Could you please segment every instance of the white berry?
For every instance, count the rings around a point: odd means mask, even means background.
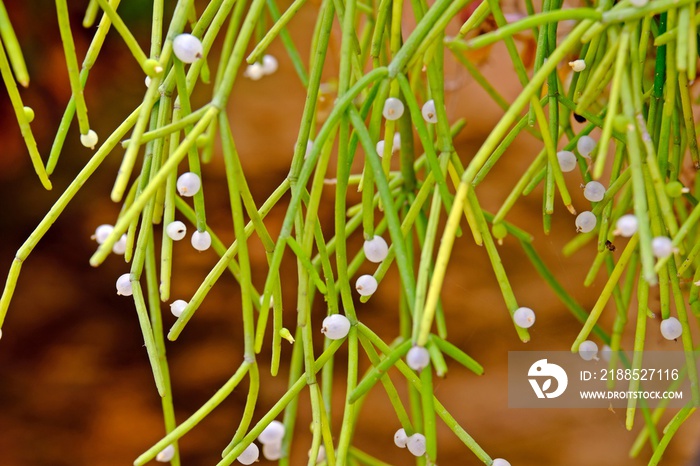
[[[170,462],[174,456],[175,452],[175,449],[173,445],[168,445],[168,446],[158,453],[155,459],[159,462]]]
[[[174,241],[178,241],[182,239],[186,236],[187,229],[185,224],[180,221],[173,221],[166,226],[166,233],[169,238]]]
[[[376,145],[376,150],[379,157],[383,157],[385,146],[385,141],[383,140],[379,140]]]
[[[281,442],[285,434],[285,427],[283,423],[277,420],[273,420],[260,434],[257,440],[263,444],[272,444]]]
[[[513,315],[513,319],[516,325],[522,328],[530,328],[535,322],[536,317],[534,311],[527,307],[520,307],[515,311]]]
[[[397,120],[403,115],[404,111],[404,105],[402,101],[397,98],[391,97],[386,99],[383,110],[383,116],[388,120]]]
[[[415,433],[407,439],[406,445],[410,453],[417,457],[425,455],[426,450],[426,439],[424,435],[419,433]]]
[[[511,466],[510,462],[509,462],[504,459],[500,458],[495,458],[497,459],[494,459],[491,466]]]
[[[191,172],[186,172],[178,177],[176,186],[178,191],[181,196],[187,197],[191,197],[195,195],[201,188],[201,180],[199,176],[195,173]]]
[[[663,337],[668,340],[675,340],[681,336],[682,332],[682,327],[680,321],[674,317],[670,317],[662,321],[660,325],[660,330]]]
[[[121,255],[125,254],[127,245],[127,235],[123,234],[120,238],[113,246],[112,251],[114,254]]]
[[[257,461],[259,457],[259,449],[257,445],[252,443],[238,456],[237,461],[244,465],[250,465]]]
[[[376,263],[380,263],[387,257],[389,248],[387,243],[381,236],[375,235],[373,238],[364,242],[363,248],[366,258],[371,262]]]
[[[606,190],[604,186],[600,183],[596,181],[590,181],[585,185],[584,192],[584,197],[588,200],[592,202],[598,202],[602,200],[605,194]]]
[[[583,135],[585,136],[581,136],[577,142],[577,149],[580,154],[585,157],[589,156],[589,155],[593,150],[597,144],[595,140],[591,137],[587,135]]]
[[[340,314],[334,314],[329,316],[328,316],[323,320],[321,332],[325,334],[326,337],[332,340],[341,339],[348,335],[351,326],[350,321],[344,316]]]
[[[191,243],[194,248],[199,251],[204,251],[208,249],[211,245],[212,240],[210,234],[206,231],[195,231],[191,238]]]
[[[575,223],[577,232],[587,233],[591,231],[595,228],[597,221],[596,216],[592,212],[588,211],[584,211],[579,214],[576,218]]]
[[[94,149],[97,144],[99,139],[97,133],[93,130],[89,130],[87,134],[82,134],[80,137],[81,144],[85,147],[92,149]]]
[[[580,72],[586,69],[586,64],[584,60],[582,59],[577,59],[577,60],[569,62],[569,66],[571,67],[574,72]]]
[[[306,151],[304,156],[305,160],[310,154],[313,149],[314,143],[312,140],[308,140],[307,143]]]
[[[145,85],[147,88],[150,87],[151,82],[151,78],[150,76],[146,76],[144,80]]]
[[[275,73],[278,69],[278,60],[274,56],[270,55],[264,55],[262,62],[262,68],[265,75],[269,75]]]
[[[671,239],[665,236],[659,236],[652,239],[652,251],[654,255],[658,258],[664,258],[670,256],[673,252],[673,247]]]
[[[256,62],[247,66],[244,72],[244,76],[254,81],[261,79],[265,74],[264,68],[262,64]]]
[[[282,451],[280,443],[269,443],[267,444],[263,444],[262,450],[262,454],[264,458],[270,461],[274,461],[279,460],[282,456]]]
[[[580,344],[578,352],[582,359],[587,361],[594,360],[598,360],[597,355],[598,351],[598,347],[596,343],[590,340],[586,340]]]
[[[326,458],[325,447],[321,445],[318,452],[316,459],[316,464],[323,462]],[[308,452],[309,459],[311,456],[312,450],[311,448]]]
[[[185,63],[192,63],[203,56],[203,47],[200,39],[188,33],[184,33],[175,37],[173,41],[173,51],[178,59]]]
[[[633,236],[636,232],[638,228],[638,221],[635,215],[631,214],[627,214],[622,216],[617,220],[615,234],[625,237],[629,237]]]
[[[408,352],[406,356],[406,361],[408,366],[412,369],[419,372],[423,370],[426,366],[427,367],[430,361],[430,356],[428,351],[425,347],[419,346],[413,346]]]
[[[404,428],[399,428],[396,432],[394,436],[394,444],[400,448],[406,448],[408,437],[406,433]]]
[[[378,287],[378,283],[374,276],[370,275],[362,275],[357,279],[355,287],[358,293],[362,296],[370,296],[376,291]]]
[[[612,352],[610,345],[605,344],[601,350],[601,357],[602,357],[604,361],[609,362],[611,358]]]
[[[401,137],[399,131],[394,134],[393,140],[392,151],[395,152],[399,151],[401,147]]]
[[[117,294],[123,296],[130,296],[133,294],[130,273],[125,273],[118,277],[116,284]]]
[[[577,164],[577,160],[575,154],[572,152],[563,150],[558,152],[557,156],[559,163],[562,172],[571,172],[576,168]]]
[[[112,232],[114,228],[111,224],[104,224],[97,227],[93,236],[91,237],[99,244],[103,244],[107,239]]]
[[[180,317],[180,316],[188,304],[188,302],[184,300],[180,299],[179,299],[177,300],[176,300],[170,304],[171,313],[176,317]]]
[[[430,99],[423,106],[421,110],[422,115],[425,121],[429,123],[437,123],[436,107],[435,106],[434,100]]]

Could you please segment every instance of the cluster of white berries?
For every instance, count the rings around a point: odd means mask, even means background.
[[[586,341],[582,342],[579,346],[578,352],[581,358],[587,361],[594,360],[598,360],[597,354],[598,352],[598,347],[596,343],[587,339]]]
[[[103,244],[107,239],[115,228],[109,224],[102,224],[97,227],[93,236],[91,237],[99,244]],[[112,250],[113,254],[121,255],[125,254],[126,249],[127,245],[127,235],[123,234],[117,242],[113,245]]]
[[[333,314],[325,318],[322,324],[321,332],[325,334],[326,337],[332,340],[336,340],[344,338],[349,332],[351,324],[347,317],[340,314]]]
[[[183,33],[175,37],[173,41],[173,51],[176,57],[184,63],[190,64],[203,56],[203,46],[199,38],[187,33]]]
[[[424,435],[419,433],[416,433],[410,436],[407,436],[405,429],[401,428],[394,434],[394,444],[400,448],[407,448],[411,454],[417,457],[423,456],[426,451],[426,439]]]
[[[176,187],[180,195],[184,197],[191,197],[197,194],[201,188],[201,179],[196,173],[190,172],[186,172],[179,176],[177,180]],[[194,248],[199,251],[204,251],[210,248],[212,242],[211,235],[206,231],[195,231],[191,238],[191,243]],[[166,234],[173,240],[178,241],[184,238],[187,230],[185,224],[179,221],[174,221],[166,226]]]
[[[273,74],[277,71],[279,66],[278,61],[273,55],[263,55],[262,63],[258,62],[253,63],[247,66],[246,70],[244,72],[244,76],[252,80],[256,81],[265,76]]]
[[[376,263],[380,263],[387,257],[389,248],[388,244],[381,236],[375,235],[370,239],[365,241],[363,245],[363,250],[367,259],[371,262]],[[370,296],[378,289],[378,283],[376,279],[373,275],[366,274],[359,277],[356,282],[355,287],[358,293],[362,296]]]
[[[282,443],[285,433],[285,427],[283,423],[274,419],[261,433],[258,437],[258,441],[263,444],[262,451],[263,455],[267,460],[274,461],[279,460],[282,455]]]

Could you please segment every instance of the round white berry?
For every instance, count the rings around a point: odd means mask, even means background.
[[[513,315],[513,319],[516,325],[522,328],[530,328],[535,322],[536,317],[534,311],[527,307],[520,307],[515,311]]]
[[[150,76],[146,76],[144,80],[145,85],[147,88],[150,87],[151,82],[152,78]]]
[[[262,450],[262,454],[264,458],[270,461],[274,461],[279,460],[282,456],[282,452],[281,443],[269,443],[267,444],[263,444]]]
[[[423,106],[421,110],[422,115],[425,121],[429,123],[437,123],[436,107],[435,106],[434,100],[430,99]]]
[[[130,273],[125,273],[118,277],[116,284],[117,294],[123,296],[130,296],[133,294]]]
[[[625,237],[629,237],[633,236],[636,232],[638,228],[638,221],[635,215],[631,214],[627,214],[622,216],[617,220],[615,233],[621,236]]]
[[[237,461],[244,465],[250,465],[257,461],[259,457],[259,449],[257,445],[252,443],[238,456]]]
[[[423,456],[426,451],[426,439],[424,435],[419,433],[416,433],[409,437],[408,437],[406,445],[410,453],[417,457]]]
[[[174,456],[175,452],[175,449],[173,445],[168,445],[168,446],[158,453],[155,459],[159,462],[170,462]]]
[[[401,147],[401,136],[399,132],[396,132],[393,137],[392,151],[395,152],[399,151]]]
[[[176,183],[177,189],[180,195],[186,197],[191,197],[195,195],[201,188],[201,180],[199,176],[195,173],[191,172],[186,172],[179,176]]]
[[[598,347],[596,343],[590,340],[586,340],[580,344],[578,352],[582,359],[588,361],[593,360],[597,360]]]
[[[604,197],[606,190],[604,186],[600,183],[596,181],[590,181],[585,185],[584,192],[584,197],[588,200],[592,202],[597,202],[601,201]]]
[[[174,241],[178,241],[182,239],[186,236],[187,229],[185,224],[180,221],[173,221],[166,226],[166,233],[169,238]]]
[[[212,240],[210,234],[206,231],[195,231],[191,238],[191,243],[194,248],[199,251],[204,251],[208,249],[211,245]]]
[[[665,236],[659,236],[652,239],[652,251],[654,255],[658,258],[664,258],[670,256],[673,252],[673,247],[671,239]]]
[[[376,263],[380,263],[387,257],[389,248],[387,243],[381,236],[375,235],[373,238],[364,242],[363,248],[366,258],[371,262]]]
[[[595,228],[597,221],[596,216],[592,212],[588,211],[584,211],[579,214],[576,218],[575,223],[577,232],[587,233],[591,231]]]
[[[265,427],[258,437],[258,441],[264,444],[277,443],[281,442],[285,434],[285,427],[283,423],[277,420],[273,420],[269,425]]]
[[[188,304],[188,302],[184,300],[180,299],[178,299],[171,303],[170,306],[171,313],[176,317],[180,317],[182,313]]]
[[[394,444],[400,448],[406,448],[408,437],[406,433],[404,428],[399,428],[396,432],[394,436]]]
[[[406,361],[408,366],[412,369],[419,372],[423,370],[426,366],[427,367],[430,361],[430,356],[428,351],[425,347],[419,346],[413,346],[408,352],[406,356]]]
[[[660,330],[663,337],[668,340],[675,340],[681,336],[682,332],[682,327],[680,321],[674,317],[670,317],[662,321],[660,325]]]
[[[584,60],[582,59],[577,59],[577,60],[569,62],[569,66],[571,67],[574,72],[580,72],[586,69],[586,64]]]
[[[383,111],[383,116],[388,120],[397,120],[403,115],[404,111],[404,104],[399,98],[390,97],[385,100]]]
[[[350,321],[344,316],[340,314],[334,314],[329,316],[328,316],[323,320],[321,332],[325,334],[326,337],[332,340],[341,339],[348,335],[351,326]]]
[[[497,458],[495,459],[494,459],[491,466],[511,466],[511,464],[506,460],[501,458]]]
[[[357,279],[355,287],[358,293],[362,296],[370,296],[376,291],[378,287],[378,283],[374,276],[370,275],[362,275]]]
[[[127,235],[123,234],[117,242],[113,245],[112,252],[115,254],[120,255],[124,255],[126,251],[127,245]]]
[[[263,56],[262,64],[262,68],[265,75],[269,75],[275,73],[278,69],[278,60],[273,56],[268,54]]]
[[[585,157],[589,156],[589,155],[593,150],[597,144],[595,140],[591,137],[587,135],[583,135],[585,136],[581,136],[577,142],[577,149],[580,154]]]
[[[80,137],[81,144],[85,147],[92,149],[94,149],[97,144],[99,139],[97,133],[93,130],[89,130],[87,134],[82,134]]]
[[[244,72],[244,76],[254,81],[261,79],[265,74],[265,72],[262,64],[256,62],[247,66]]]
[[[601,357],[602,357],[604,361],[609,362],[611,358],[612,352],[611,347],[607,344],[602,347],[601,352]]]
[[[173,51],[178,59],[185,63],[192,63],[203,56],[203,47],[199,38],[187,33],[183,33],[175,37],[173,41]]]
[[[312,140],[308,140],[307,143],[306,151],[304,156],[305,160],[310,154],[313,149],[314,143]]]
[[[103,244],[112,232],[114,228],[111,224],[102,224],[96,228],[94,235],[91,237],[99,244]]]
[[[376,150],[379,157],[383,157],[385,146],[385,141],[383,140],[379,140],[376,145]]]
[[[577,164],[577,160],[575,155],[573,152],[562,150],[557,153],[557,156],[559,163],[562,172],[571,172],[576,168]]]
[[[326,457],[325,446],[321,445],[318,452],[316,459],[316,464],[320,463],[324,461],[325,461]],[[309,459],[311,456],[312,450],[311,448],[308,452]]]

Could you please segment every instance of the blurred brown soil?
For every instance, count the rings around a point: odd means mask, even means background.
[[[97,224],[113,222],[119,207],[109,202],[109,193],[121,156],[116,150],[69,206],[26,262],[0,340],[0,464],[4,466],[126,465],[164,435],[162,416],[132,301],[114,294],[115,278],[129,269],[120,257],[111,257],[96,271],[87,264],[95,246],[89,239]],[[451,361],[447,378],[435,382],[435,394],[468,432],[492,455],[508,458],[514,466],[641,466],[651,453],[645,449],[640,460],[626,456],[638,430],[626,432],[622,410],[509,410],[507,400],[507,355],[509,350],[568,350],[580,326],[537,275],[512,237],[499,248],[519,303],[538,309],[531,343],[523,344],[517,339],[484,250],[474,245],[467,230],[455,245],[443,293],[450,340],[483,364],[487,374],[478,378]],[[281,57],[279,72],[256,83],[241,78],[235,86],[230,114],[236,143],[256,200],[260,205],[287,174],[305,95],[289,61]],[[243,359],[239,289],[230,275],[222,277],[177,342],[167,344],[178,422],[184,421],[228,379]],[[72,128],[50,192],[44,192],[33,173],[5,94],[0,92],[2,151],[0,159],[0,232],[0,280],[4,276],[17,249],[91,154],[78,143],[77,124]],[[42,154],[47,154],[69,92],[53,9],[32,1],[13,5],[10,13],[29,57],[32,85],[23,95],[37,113],[33,126]],[[601,276],[589,290],[581,283],[593,256],[592,247],[566,259],[560,249],[574,234],[573,219],[558,201],[550,236],[542,235],[540,190],[521,200],[507,219],[534,234],[534,245],[561,282],[586,309],[590,309],[605,281]],[[87,99],[94,128],[105,137],[138,102],[144,92],[142,75],[119,38],[112,33],[87,85]],[[451,121],[464,116],[468,126],[457,139],[459,153],[466,164],[503,113],[457,64],[450,62],[448,66],[448,111]],[[181,442],[184,465],[215,465],[238,425],[247,392],[245,383]],[[400,426],[382,390],[377,387],[364,401],[355,445],[393,465],[412,464],[408,451],[395,449],[391,435]],[[477,191],[484,208],[495,212],[538,149],[531,138],[520,137]],[[392,271],[367,305],[356,302],[359,318],[389,341],[397,334],[398,275]],[[216,260],[214,252],[195,253],[185,241],[175,245],[173,298],[188,299]],[[203,168],[209,223],[228,245],[233,238],[221,157]],[[494,47],[481,69],[508,100],[520,90],[503,48]],[[269,340],[260,356],[263,378],[256,421],[286,389],[288,367],[284,365],[278,378],[269,377]],[[694,418],[682,427],[666,453],[664,465],[685,465],[696,449],[700,427]],[[439,421],[439,465],[478,465],[474,455]],[[307,392],[301,396],[292,465],[305,464],[310,416]],[[316,10],[311,4],[289,26],[304,57]],[[336,428],[341,422],[346,351],[342,348],[337,359],[333,419]],[[255,285],[261,288],[265,275],[265,255],[259,240],[250,240]],[[331,237],[333,186],[327,186],[319,219],[326,235]],[[83,4],[72,6],[79,56],[83,56],[91,33],[78,28]],[[293,328],[295,299],[294,280],[284,290],[285,324]],[[586,205],[578,188],[580,174],[566,175],[578,208]],[[282,205],[267,218],[274,237],[284,214]],[[673,346],[650,336],[648,345],[668,349]],[[325,312],[319,301],[313,317],[317,327]],[[295,264],[287,259],[283,276],[293,276]],[[357,233],[350,240],[349,251],[362,247]],[[393,374],[402,396],[408,400],[404,382]],[[285,54],[277,41],[270,50],[279,58]],[[292,347],[283,342],[283,361],[288,361]],[[162,305],[166,328],[175,320]],[[602,320],[609,326],[612,312],[607,310]],[[337,65],[333,49],[328,60]],[[353,193],[349,205],[360,199]],[[360,272],[372,272],[368,264]]]

